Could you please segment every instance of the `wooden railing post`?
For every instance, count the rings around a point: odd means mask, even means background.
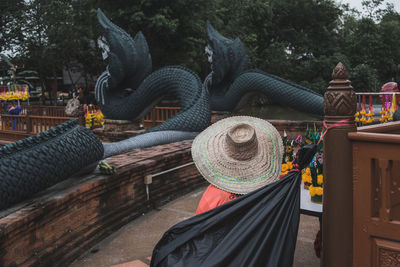
[[[156,124],[156,116],[157,110],[155,107],[151,112],[151,122],[153,124],[151,124],[153,128]]]
[[[356,131],[354,120],[357,102],[355,93],[352,89],[351,83],[348,79],[348,72],[342,63],[338,63],[332,74],[332,80],[324,96],[324,106],[325,120],[328,127],[336,123],[340,125],[329,129],[324,138],[324,172],[323,207],[322,242],[323,246],[322,261],[324,267],[345,267],[352,266],[353,242],[353,198],[352,175],[352,151],[351,144],[346,135],[350,132]],[[340,122],[346,120],[346,122]]]
[[[78,124],[84,127],[85,127],[85,113],[83,107],[83,105],[80,105],[78,115]]]
[[[31,113],[31,110],[28,105],[28,108],[26,110],[26,133],[30,134],[32,131],[32,122],[30,117]]]

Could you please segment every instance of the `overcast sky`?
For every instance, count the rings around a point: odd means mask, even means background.
[[[361,2],[363,1],[359,0],[336,0],[337,2],[348,3],[350,4],[350,6],[355,8],[361,11],[362,11],[362,7]],[[400,12],[400,0],[386,0],[385,2],[394,4],[395,10],[398,12]],[[385,4],[381,6],[384,7],[385,5]]]

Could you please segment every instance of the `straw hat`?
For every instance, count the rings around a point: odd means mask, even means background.
[[[192,156],[196,166],[205,179],[215,186],[230,193],[245,194],[263,186],[278,180],[281,173],[281,165],[283,153],[283,146],[281,137],[276,128],[266,121],[258,118],[246,116],[236,116],[227,118],[219,121],[210,126],[198,135],[193,142],[192,147]]]

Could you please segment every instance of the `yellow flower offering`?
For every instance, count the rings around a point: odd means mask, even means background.
[[[319,185],[323,184],[323,175],[321,174],[320,173],[317,177],[317,182]]]
[[[323,194],[323,188],[318,186],[316,187],[315,187],[312,185],[310,185],[309,190],[310,196],[313,197],[317,195],[318,196],[322,196]]]
[[[292,162],[288,161],[287,163],[286,161],[286,164],[288,168],[288,170],[289,170],[293,169],[293,165]]]
[[[281,171],[282,173],[288,171],[288,167],[286,163],[283,163],[282,166],[282,170]]]
[[[321,187],[315,187],[315,194],[321,196],[323,195],[323,188]]]
[[[307,183],[311,183],[312,182],[312,178],[311,175],[309,175],[305,173],[303,175],[302,173],[302,178],[303,182]]]
[[[315,196],[315,189],[311,184],[309,187],[309,193],[311,197]]]

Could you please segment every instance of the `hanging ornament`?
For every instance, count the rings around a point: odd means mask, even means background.
[[[385,122],[385,105],[383,102],[381,108],[380,112],[381,116],[379,120],[382,124],[383,123]]]
[[[393,116],[396,110],[396,97],[395,93],[393,93],[391,101],[391,104],[389,110],[389,114],[390,116],[388,117],[388,121],[392,121],[393,120]]]
[[[397,94],[393,93],[391,106],[390,111],[390,112],[394,114],[394,113],[397,109],[396,96],[396,95]]]
[[[0,101],[18,101],[20,100],[25,101],[30,97],[29,93],[29,89],[27,85],[10,85],[8,86],[2,86],[0,90]]]
[[[357,95],[357,100],[358,104],[357,105],[357,109],[355,115],[355,120],[358,127],[360,120],[361,102],[361,96],[359,95]]]
[[[390,97],[387,93],[385,96],[385,108],[384,119],[384,123],[388,122],[390,119],[390,110],[389,112],[391,104]]]
[[[374,111],[372,100],[372,94],[370,94],[369,97],[369,104],[368,113],[366,115],[366,119],[367,117],[366,123],[369,124],[373,122],[374,122],[375,119],[373,118],[374,114],[373,109]]]
[[[367,116],[366,103],[366,97],[364,93],[362,96],[362,105],[360,113],[361,116],[360,121],[363,125],[364,124],[367,122],[367,118],[366,114]]]

